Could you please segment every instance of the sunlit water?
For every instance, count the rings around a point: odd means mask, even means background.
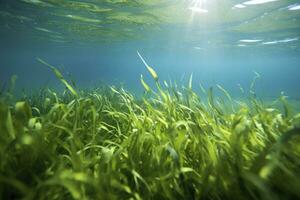
[[[58,88],[62,87],[50,70],[37,62],[36,58],[41,58],[58,67],[67,78],[75,81],[78,87],[85,88],[94,87],[102,84],[121,85],[136,94],[141,94],[143,89],[140,83],[140,74],[144,75],[146,81],[151,85],[152,79],[135,51],[141,52],[148,64],[156,70],[162,80],[175,81],[179,84],[187,84],[189,77],[193,73],[193,86],[194,90],[200,90],[200,83],[206,88],[217,84],[221,85],[238,98],[243,97],[240,91],[240,86],[247,92],[256,71],[262,77],[257,81],[255,89],[260,97],[267,99],[277,98],[282,91],[294,101],[300,99],[300,2],[291,0],[253,0],[249,1],[229,0],[220,1],[216,0],[150,0],[128,1],[124,0],[84,1],[52,0],[0,0],[0,41],[1,45],[0,64],[0,75],[1,85],[5,84],[14,73],[18,76],[17,85],[17,92],[24,88],[28,91],[44,87]]]

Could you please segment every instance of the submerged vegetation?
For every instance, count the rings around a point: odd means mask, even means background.
[[[225,89],[218,85],[218,89],[223,95],[217,98],[213,93],[212,87],[206,91],[202,88],[205,95],[200,96],[192,89],[192,76],[187,87],[180,88],[175,84],[165,82],[161,84],[155,71],[140,56],[156,83],[157,88],[153,89],[141,78],[142,86],[146,89],[142,99],[136,99],[133,95],[121,88],[110,87],[88,91],[80,91],[67,82],[58,70],[41,59],[38,60],[49,67],[66,87],[66,91],[61,94],[57,94],[49,89],[41,91],[38,95],[24,98],[13,103],[11,90],[1,92],[0,116],[0,199],[271,199],[300,199],[300,127],[300,115],[291,112],[283,95],[279,99],[284,109],[268,107],[254,97],[253,84],[248,102],[236,102]]]

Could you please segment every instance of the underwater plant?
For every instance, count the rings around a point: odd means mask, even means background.
[[[87,91],[75,89],[55,67],[40,59],[39,61],[50,68],[67,89],[64,93],[57,93],[49,89],[41,90],[39,94],[25,97],[15,101],[1,93],[0,111],[0,199],[152,199],[300,199],[300,126],[300,114],[292,113],[283,95],[279,99],[284,109],[267,106],[253,95],[245,102],[236,102],[221,85],[216,88],[222,92],[223,96],[216,97],[213,93],[213,87],[206,91],[202,88],[206,95],[201,97],[193,89],[191,76],[187,87],[180,88],[175,84],[165,82],[161,85],[157,73],[139,55],[156,84],[156,88],[150,88],[141,75],[141,83],[145,90],[145,94],[140,100],[122,88],[108,87]]]

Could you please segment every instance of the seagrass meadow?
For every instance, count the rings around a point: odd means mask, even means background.
[[[216,199],[300,199],[300,171],[300,114],[294,113],[283,95],[278,98],[277,103],[267,105],[255,97],[255,92],[251,91],[248,101],[235,101],[224,88],[219,85],[215,88],[221,91],[223,95],[215,96],[212,88],[206,90],[202,89],[202,96],[193,91],[192,75],[186,87],[166,82],[162,85],[154,69],[145,64],[157,87],[152,89],[140,76],[145,92],[143,98],[136,98],[122,88],[108,87],[77,91],[55,67],[40,59],[41,63],[47,65],[67,88],[64,92],[58,93],[46,88],[30,96],[25,96],[16,100],[10,88],[2,92],[0,107],[0,199],[7,199]],[[12,77],[11,83],[12,87],[16,78]],[[255,84],[255,78],[251,84]]]
[[[300,200],[300,0],[0,0],[0,200]]]

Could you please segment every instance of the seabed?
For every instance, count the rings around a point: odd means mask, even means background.
[[[105,87],[87,91],[74,88],[55,67],[40,59],[38,60],[50,68],[66,88],[64,92],[56,93],[48,88],[37,93],[16,100],[10,90],[1,94],[0,115],[0,199],[152,199],[300,199],[300,193],[300,127],[300,115],[290,108],[285,96],[278,97],[277,106],[268,105],[257,99],[252,90],[247,101],[235,101],[224,88],[218,85],[215,89],[223,94],[217,97],[213,93],[213,88],[202,90],[202,97],[193,90],[192,75],[187,86],[182,88],[173,83],[161,82],[153,68],[144,63],[157,87],[151,89],[141,75],[141,84],[146,92],[141,98],[137,98],[122,88]]]

